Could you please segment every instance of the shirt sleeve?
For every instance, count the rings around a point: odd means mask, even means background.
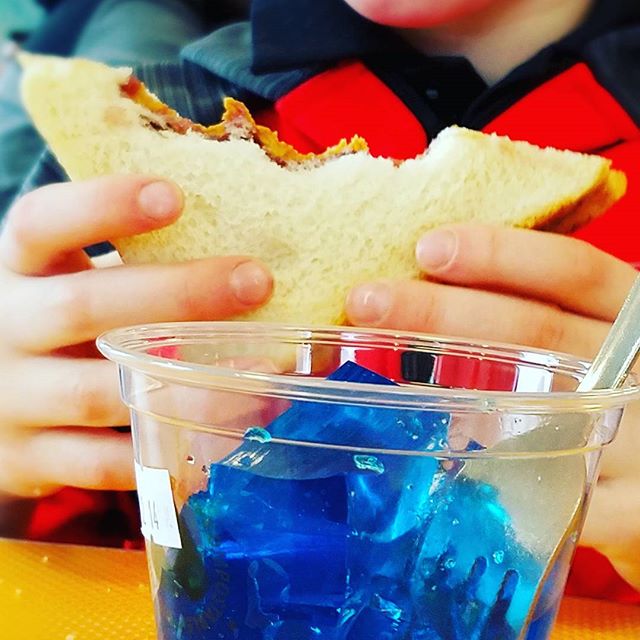
[[[87,15],[71,53],[113,64],[148,65],[170,63],[178,64],[180,50],[186,43],[202,35],[206,27],[193,3],[182,0],[101,0]],[[0,74],[0,220],[18,194],[64,177],[64,173],[53,162],[51,156],[42,156],[46,146],[33,127],[21,103],[19,92],[20,72],[17,63],[10,63]],[[72,2],[50,3],[56,5],[56,22],[42,25],[40,33],[34,33],[35,49],[27,44],[27,48],[43,53],[60,53],[41,45],[54,41],[54,31],[64,24],[61,14],[67,4],[70,11],[77,11]]]
[[[201,13],[189,2],[182,0],[102,0],[88,21],[76,43],[74,55],[94,59],[114,65],[125,65],[174,61],[179,58],[180,51],[187,43],[204,35],[207,30],[207,25]]]
[[[9,207],[26,176],[44,150],[44,144],[40,137],[33,128],[21,104],[19,97],[19,71],[16,64],[12,63],[6,66],[0,75],[0,220]]]

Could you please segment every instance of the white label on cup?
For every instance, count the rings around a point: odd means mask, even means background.
[[[160,546],[182,549],[181,539],[178,524],[176,510],[173,500],[169,470],[145,467],[135,462],[135,470],[142,525],[141,532],[145,538]]]

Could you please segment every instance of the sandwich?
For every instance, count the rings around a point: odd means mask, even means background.
[[[601,157],[546,148],[453,126],[442,131],[419,157],[403,161],[371,156],[362,137],[340,141],[320,155],[303,154],[279,139],[277,133],[256,124],[245,105],[229,98],[225,102],[225,113],[220,123],[206,128],[179,115],[145,88],[127,68],[112,68],[96,62],[25,54],[21,57],[23,101],[36,126],[72,181],[113,174],[152,174],[172,179],[185,191],[185,213],[171,226],[133,237],[110,239],[126,264],[165,263],[225,254],[248,255],[262,259],[272,270],[277,286],[269,304],[249,315],[256,320],[322,325],[342,323],[345,296],[354,285],[369,280],[421,277],[414,258],[415,243],[425,231],[447,223],[472,222],[569,232],[603,212],[625,193],[625,175],[612,169],[610,161]]]

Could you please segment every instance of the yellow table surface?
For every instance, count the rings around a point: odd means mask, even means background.
[[[50,545],[0,540],[0,640],[155,640],[154,627],[145,556],[139,552],[58,545]],[[601,640],[640,639],[640,608],[588,600],[565,599],[552,640]]]

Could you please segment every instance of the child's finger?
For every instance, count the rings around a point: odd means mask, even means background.
[[[90,359],[35,357],[7,363],[7,370],[0,380],[0,424],[9,424],[19,427],[44,427],[52,425],[62,425],[96,427],[107,427],[128,424],[129,414],[119,395],[117,368],[114,364],[101,359]]]
[[[583,546],[594,547],[606,555],[623,578],[635,587],[640,589],[640,564],[634,551],[640,544],[640,479],[632,477],[621,477],[599,482],[593,493],[581,540]]]
[[[586,357],[593,356],[608,331],[608,323],[575,315],[548,304],[526,300],[504,294],[417,280],[390,283],[384,282],[365,284],[353,290],[348,298],[346,308],[349,321],[356,326],[372,326],[424,332],[511,343],[567,352]]]
[[[179,215],[183,206],[183,197],[178,187],[169,182],[150,177],[128,176],[114,176],[83,182],[50,185],[30,193],[19,200],[9,212],[0,240],[0,256],[6,267],[15,272],[27,275],[44,275],[61,260],[67,261],[84,247],[98,242],[132,235],[164,226],[174,221]]]
[[[608,321],[614,319],[636,276],[635,270],[625,263],[581,241],[552,233],[492,226],[467,224],[448,226],[428,233],[419,241],[416,252],[418,263],[426,274],[445,282],[472,287],[504,291],[554,304],[573,312]]]
[[[79,428],[59,428],[53,429],[18,431],[9,433],[0,431],[0,491],[19,496],[36,497],[51,493],[64,486],[101,490],[132,490],[135,486],[133,467],[133,455],[130,435],[108,430],[90,430]]]
[[[68,275],[34,279],[17,278],[4,296],[11,311],[0,318],[0,329],[13,347],[39,353],[92,340],[101,333],[116,327],[143,323],[158,322],[220,319],[250,310],[265,302],[271,294],[273,286],[272,277],[263,264],[243,257],[220,257],[169,265],[144,265],[91,270]]]

